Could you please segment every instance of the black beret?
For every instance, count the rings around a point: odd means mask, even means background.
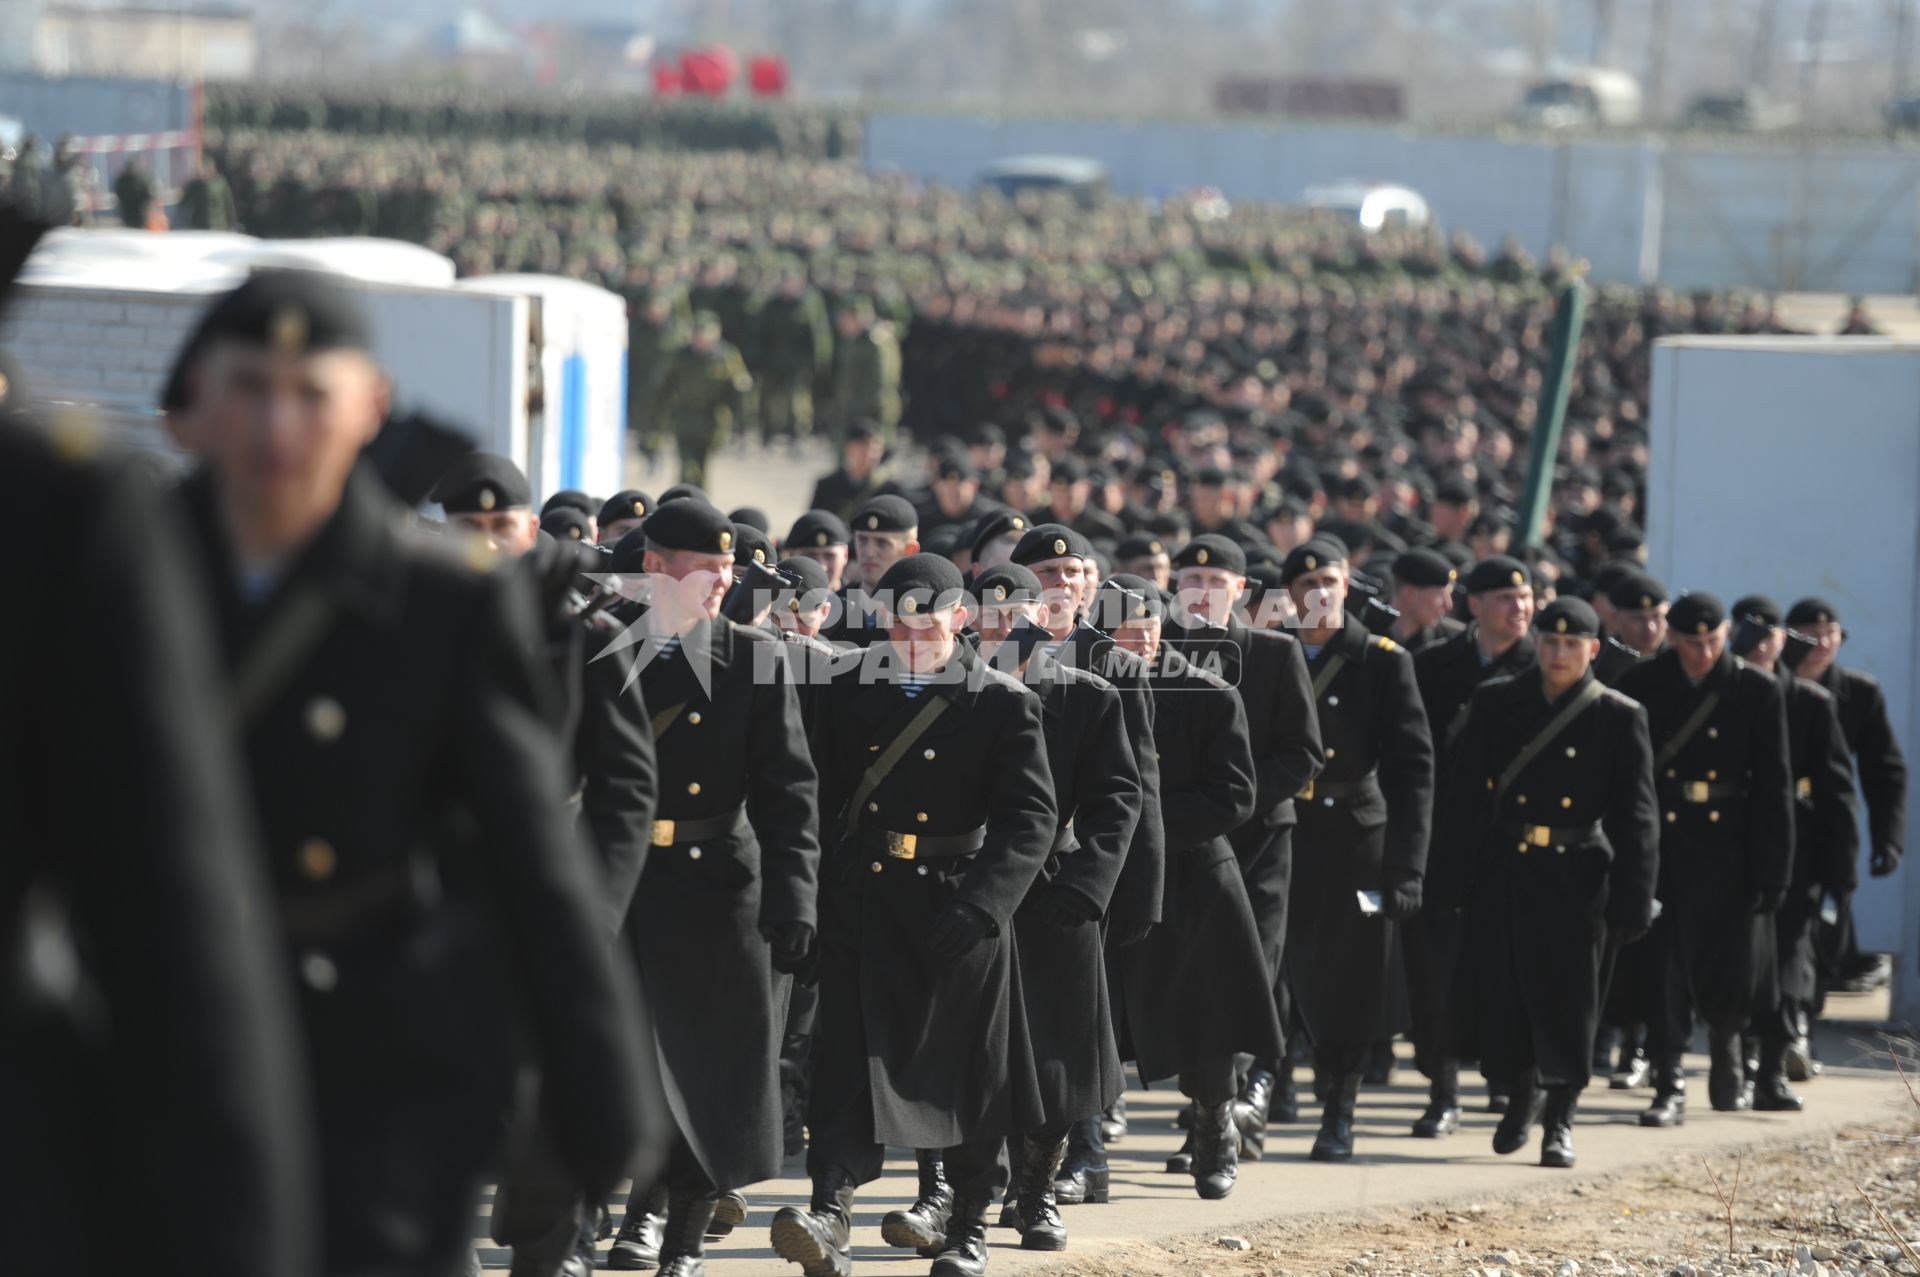
[[[1604,562],[1591,573],[1590,579],[1596,595],[1609,597],[1612,586],[1623,576],[1641,570],[1631,561],[1614,559]]]
[[[791,588],[803,595],[828,589],[829,584],[826,569],[812,558],[792,557],[780,561],[776,569]]]
[[[1477,501],[1477,496],[1472,486],[1463,479],[1456,477],[1441,480],[1435,487],[1434,499],[1436,503],[1463,506]]]
[[[688,497],[662,503],[647,520],[643,528],[649,546],[656,549],[689,551],[704,554],[733,554],[735,538],[734,525],[722,512],[705,501]]]
[[[1282,566],[1281,578],[1283,585],[1287,585],[1300,576],[1308,572],[1316,571],[1329,564],[1346,563],[1347,553],[1344,545],[1315,537],[1295,547],[1288,555]]]
[[[1006,440],[1005,434],[998,425],[991,423],[984,423],[974,428],[969,441],[971,446],[986,447],[1005,444]]]
[[[920,547],[923,552],[935,554],[951,559],[960,548],[964,529],[960,524],[946,524],[923,536]]]
[[[1167,553],[1165,543],[1158,538],[1147,534],[1134,534],[1122,539],[1115,547],[1114,556],[1117,561],[1124,561],[1155,556]]]
[[[557,541],[591,541],[588,516],[569,506],[559,506],[540,516],[540,531],[550,535]]]
[[[978,556],[984,547],[992,541],[1011,533],[1024,535],[1031,525],[1027,516],[1016,511],[1004,510],[985,517],[977,523],[973,532],[971,548],[974,555]]]
[[[1785,620],[1788,627],[1840,621],[1838,610],[1828,601],[1815,597],[1808,597],[1795,602],[1787,613]]]
[[[937,469],[937,478],[944,480],[958,480],[967,481],[979,479],[978,473],[966,458],[960,455],[942,456]]]
[[[763,533],[771,533],[771,521],[764,511],[755,507],[741,507],[730,512],[728,518],[736,524],[747,524]]]
[[[457,461],[440,480],[432,494],[449,514],[490,513],[531,506],[531,495],[525,475],[510,460],[497,454],[473,452]]]
[[[785,543],[789,547],[820,547],[851,544],[851,533],[846,524],[834,513],[824,510],[808,510],[796,520]]]
[[[560,490],[551,495],[542,505],[540,512],[543,518],[558,508],[568,508],[576,510],[588,517],[594,516],[599,504],[583,492],[572,490]]]
[[[340,278],[317,270],[261,270],[214,302],[197,332],[202,349],[223,340],[273,348],[278,352],[295,355],[332,350],[369,350],[370,335],[361,304]]]
[[[974,581],[974,594],[984,603],[999,603],[1009,601],[1025,601],[1038,599],[1041,592],[1040,580],[1026,567],[1011,562],[984,571]]]
[[[1531,581],[1530,571],[1524,564],[1511,556],[1495,555],[1477,562],[1466,576],[1466,589],[1469,594],[1476,594],[1528,585]]]
[[[648,543],[645,528],[641,527],[626,532],[613,546],[609,569],[615,573],[624,575],[644,572],[644,557]]]
[[[605,501],[598,513],[597,522],[603,526],[625,519],[644,518],[654,506],[653,500],[644,492],[636,489],[625,489]]]
[[[1089,623],[1109,634],[1123,624],[1132,621],[1162,618],[1166,610],[1163,595],[1154,583],[1136,575],[1121,573],[1105,578],[1097,589],[1090,612]]]
[[[892,598],[895,612],[909,615],[919,611],[935,610],[963,600],[964,582],[957,567],[948,560],[937,555],[917,553],[898,560],[882,575],[876,591],[882,598]]]
[[[1401,553],[1393,561],[1390,574],[1401,583],[1422,588],[1451,586],[1459,576],[1452,563],[1443,555],[1432,549],[1418,548]]]
[[[1670,632],[1683,635],[1705,634],[1715,629],[1728,619],[1725,605],[1714,595],[1698,591],[1684,593],[1674,602],[1667,616]]]
[[[736,564],[755,562],[771,567],[776,561],[776,552],[770,537],[764,531],[749,524],[731,521],[733,537],[733,554]]]
[[[1052,465],[1050,483],[1073,483],[1083,481],[1088,477],[1085,465],[1076,457],[1069,455]]]
[[[1285,588],[1280,564],[1276,562],[1250,562],[1247,574],[1247,587],[1245,595],[1245,604],[1248,609],[1256,609],[1267,594]]]
[[[865,531],[889,533],[907,532],[917,527],[918,517],[911,503],[901,496],[885,494],[871,499],[862,506],[852,521],[852,527],[857,532]]]
[[[881,432],[876,423],[862,419],[853,422],[846,428],[842,443],[865,442],[880,436]]]
[[[712,505],[710,498],[703,488],[689,483],[678,483],[663,491],[657,504],[662,505],[685,499],[693,499]]]
[[[1664,585],[1644,571],[1635,570],[1622,573],[1607,591],[1608,601],[1616,608],[1623,610],[1645,610],[1667,601],[1668,593]]]
[[[1239,575],[1245,575],[1247,567],[1246,552],[1231,539],[1219,534],[1203,534],[1192,539],[1173,556],[1172,565],[1175,570],[1196,567],[1218,568]]]
[[[1732,608],[1732,615],[1741,620],[1751,621],[1768,628],[1780,628],[1784,624],[1782,611],[1777,602],[1765,596],[1751,595],[1736,601]]]
[[[1024,534],[1012,552],[1011,561],[1029,567],[1037,563],[1065,557],[1091,558],[1092,547],[1082,535],[1063,525],[1055,523],[1047,523],[1032,527]]]
[[[1600,637],[1600,625],[1597,613],[1586,601],[1571,596],[1561,596],[1537,612],[1534,619],[1534,628],[1541,632],[1595,638]]]

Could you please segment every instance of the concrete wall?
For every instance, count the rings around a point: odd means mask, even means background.
[[[1748,592],[1766,593],[1784,604],[1815,593],[1837,605],[1851,633],[1839,659],[1878,678],[1885,691],[1898,741],[1911,761],[1920,742],[1920,647],[1912,640],[1920,621],[1920,347],[1881,339],[1820,340],[1679,338],[1660,341],[1654,353],[1649,496],[1650,570],[1673,589],[1710,589],[1728,602]],[[1897,952],[1896,1012],[1920,1024],[1920,868],[1911,859],[1890,879],[1870,879],[1863,845],[1860,890],[1853,903],[1862,949]],[[1909,795],[1908,827],[1920,831],[1920,784]]]
[[[1444,228],[1465,230],[1491,247],[1511,232],[1536,255],[1561,242],[1591,261],[1596,280],[1633,283],[1656,278],[1677,287],[1749,287],[1775,291],[1902,292],[1920,281],[1920,151],[1878,145],[1807,153],[1768,147],[1733,148],[1669,144],[1662,139],[1556,142],[1540,138],[1442,137],[1385,127],[1279,126],[1245,123],[1144,124],[1061,120],[998,120],[952,116],[875,115],[866,128],[866,162],[964,188],[993,160],[1033,153],[1084,155],[1105,163],[1118,194],[1158,197],[1209,184],[1237,198],[1290,202],[1313,184],[1345,179],[1391,180],[1413,186],[1427,197]]]

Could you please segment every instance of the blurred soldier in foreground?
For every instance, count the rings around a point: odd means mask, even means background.
[[[518,1046],[542,1068],[544,1110],[561,1163],[582,1193],[604,1193],[624,1175],[642,1126],[635,998],[602,937],[593,868],[567,824],[546,672],[538,665],[537,613],[517,574],[493,570],[494,554],[417,540],[356,458],[378,429],[388,397],[358,306],[335,280],[302,272],[263,272],[216,302],[203,324],[190,404],[202,467],[180,490],[213,604],[291,975],[299,984],[321,1159],[325,1272],[445,1275],[468,1259],[474,1200],[510,1101]]]

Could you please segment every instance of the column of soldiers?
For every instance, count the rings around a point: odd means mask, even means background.
[[[6,1004],[18,1097],[140,1049],[158,1022],[96,1014],[152,995],[220,1017],[221,1066],[181,1090],[213,1114],[182,1155],[169,1126],[101,1132],[170,1161],[168,1211],[203,1224],[208,1269],[436,1274],[462,1271],[482,1183],[498,1182],[491,1228],[523,1276],[590,1273],[611,1233],[610,1266],[696,1277],[801,1136],[811,1197],[772,1216],[772,1250],[809,1277],[849,1274],[860,1190],[882,1176],[888,1146],[919,1150],[915,1202],[878,1220],[886,1243],[925,1254],[935,1277],[979,1277],[996,1223],[1031,1250],[1064,1250],[1071,1206],[1112,1200],[1107,1145],[1127,1137],[1122,1064],[1184,1096],[1188,1143],[1170,1164],[1204,1201],[1229,1196],[1272,1123],[1299,1121],[1295,1058],[1312,1062],[1316,1162],[1349,1160],[1369,1052],[1409,1026],[1432,1100],[1411,1134],[1440,1139],[1459,1130],[1463,1067],[1505,1098],[1492,1146],[1566,1167],[1605,1018],[1643,1040],[1655,1087],[1648,1126],[1683,1120],[1692,1032],[1706,1029],[1713,1109],[1799,1107],[1787,1078],[1819,1001],[1814,934],[1822,897],[1852,890],[1854,766],[1866,780],[1874,872],[1898,863],[1905,777],[1873,682],[1833,664],[1845,634],[1832,604],[1668,593],[1637,568],[1617,570],[1601,611],[1550,581],[1546,561],[1435,546],[1383,555],[1372,497],[1289,510],[1246,502],[1205,422],[1106,484],[1063,464],[1069,491],[1044,509],[978,508],[972,455],[931,467],[945,494],[884,491],[850,439],[840,508],[808,511],[777,544],[749,510],[725,514],[697,487],[545,504],[505,458],[464,456],[415,491],[378,444],[390,394],[352,295],[324,276],[269,271],[216,301],[186,346],[168,423],[198,465],[141,525],[150,550],[177,556],[196,628],[125,670],[145,711],[206,681],[201,707],[139,720],[192,738],[127,763],[152,788],[202,785],[124,837],[196,876],[147,910],[198,945],[170,971],[95,946],[116,924],[82,848],[57,835],[8,898],[8,917],[74,936],[100,992],[55,980],[40,1003]],[[88,1172],[33,1145],[0,1151],[9,1182],[48,1204],[27,1244],[58,1259]],[[77,491],[105,481],[74,438],[9,423],[0,442]],[[63,789],[9,767],[13,831],[60,830]],[[1035,463],[1074,444],[1066,419],[1038,435]],[[1084,482],[1113,520],[1076,527]],[[59,737],[53,713],[24,727],[38,750]],[[1181,471],[1210,494],[1179,517]],[[618,1232],[601,1203],[627,1185]],[[430,495],[445,525],[406,513]]]

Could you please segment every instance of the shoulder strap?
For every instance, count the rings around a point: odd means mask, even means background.
[[[678,719],[687,706],[688,702],[683,701],[660,711],[652,716],[650,724],[652,736],[656,742]]]
[[[1318,672],[1313,676],[1312,687],[1316,702],[1323,697],[1334,679],[1345,665],[1346,657],[1344,653],[1336,652],[1331,654]]]
[[[1497,803],[1528,765],[1561,734],[1564,729],[1588,707],[1603,696],[1605,688],[1596,680],[1590,680],[1572,700],[1532,739],[1523,747],[1497,779],[1493,799]]]
[[[946,697],[935,695],[929,691],[927,701],[902,731],[868,768],[849,802],[846,819],[848,833],[855,832],[868,799],[917,740],[950,704]]]
[[[234,676],[230,707],[236,724],[244,731],[265,707],[287,678],[314,650],[330,629],[335,610],[335,598],[323,586],[303,581],[286,596],[241,659]]]
[[[1656,771],[1664,768],[1676,757],[1707,722],[1721,700],[1721,692],[1715,689],[1705,696],[1693,714],[1672,737],[1665,742],[1656,754],[1654,765]]]

